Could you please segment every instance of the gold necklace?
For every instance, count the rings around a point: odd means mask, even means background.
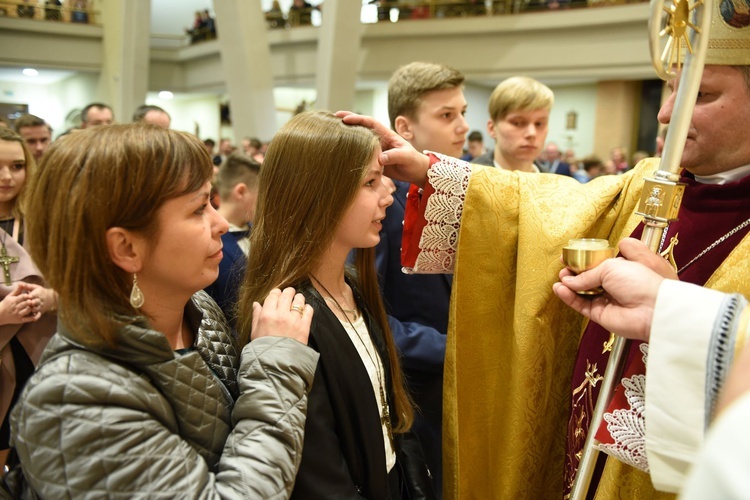
[[[343,314],[355,335],[361,344],[375,369],[379,392],[379,396],[382,415],[380,419],[382,425],[386,427],[391,448],[395,453],[395,446],[389,407],[385,393],[384,387],[385,383],[384,369],[381,370],[382,363],[376,350],[377,363],[358,331],[354,326],[352,322],[344,309],[321,282],[311,274],[310,276],[326,293],[328,297],[323,297],[326,302],[332,301]],[[356,313],[356,310],[348,310]],[[374,342],[373,349],[375,349]]]

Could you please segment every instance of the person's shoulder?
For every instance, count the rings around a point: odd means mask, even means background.
[[[471,160],[471,163],[479,165],[490,166],[494,166],[494,151],[489,151],[484,154],[477,157]]]

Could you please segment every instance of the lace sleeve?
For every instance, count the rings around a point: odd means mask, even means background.
[[[423,193],[414,189],[410,192],[407,204],[404,234],[404,272],[409,273],[431,274],[452,273],[454,265],[461,219],[471,171],[470,163],[436,153],[429,153],[431,157],[431,166],[428,172],[428,184]],[[418,247],[413,251],[412,246]]]

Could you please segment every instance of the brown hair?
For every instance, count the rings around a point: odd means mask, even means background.
[[[461,86],[464,82],[465,78],[458,70],[441,64],[422,62],[413,62],[397,69],[390,78],[388,86],[388,109],[391,126],[395,130],[395,121],[398,116],[404,116],[412,120],[416,119],[416,113],[420,106],[424,95],[432,91],[449,89]]]
[[[219,195],[223,198],[227,197],[237,184],[243,183],[250,188],[255,187],[261,166],[258,162],[241,153],[231,153],[221,165],[216,176],[215,182]]]
[[[379,138],[367,128],[347,125],[329,112],[309,111],[297,115],[279,130],[269,146],[261,172],[255,224],[251,236],[250,252],[240,301],[239,332],[243,343],[249,340],[252,321],[249,305],[256,301],[261,302],[274,287],[295,287],[306,280],[332,243],[337,229],[346,211],[353,202],[379,144]],[[404,385],[397,352],[389,327],[378,284],[374,261],[374,248],[357,249],[355,263],[356,278],[350,275],[375,321],[383,332],[391,365],[397,432],[404,432],[409,429],[413,420],[413,409]]]
[[[14,123],[14,127],[16,131],[20,133],[21,128],[28,127],[46,126],[51,133],[51,127],[47,124],[45,120],[35,115],[30,114],[26,114],[18,118]]]
[[[29,193],[31,192],[29,185],[33,174],[36,170],[36,164],[34,158],[22,137],[14,131],[8,128],[0,127],[0,141],[12,142],[16,142],[20,144],[23,150],[25,163],[26,179],[15,200],[12,211],[13,216],[20,219],[25,215],[28,202]]]
[[[200,140],[189,134],[143,124],[132,124],[82,130],[59,139],[47,151],[43,166],[33,178],[28,210],[35,215],[29,219],[27,229],[32,257],[52,288],[58,292],[60,304],[59,317],[73,337],[81,343],[114,345],[114,334],[121,326],[133,322],[138,313],[128,302],[133,278],[111,261],[106,240],[106,231],[113,227],[122,227],[153,238],[158,230],[155,223],[158,211],[166,201],[196,191],[211,178],[213,170],[210,158]]]

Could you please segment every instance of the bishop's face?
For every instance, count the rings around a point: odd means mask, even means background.
[[[681,165],[695,175],[704,176],[728,171],[738,167],[750,164],[750,143],[747,139],[747,132],[750,128],[750,87],[740,71],[730,66],[720,66],[713,65],[705,67],[695,108],[691,120],[683,154]],[[673,118],[678,78],[669,84],[672,93],[658,114],[659,122],[668,125]]]

